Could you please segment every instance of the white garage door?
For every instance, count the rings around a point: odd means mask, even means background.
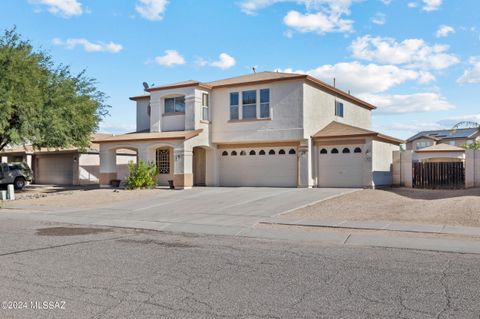
[[[219,162],[220,169],[219,178],[221,186],[230,186],[237,187],[241,186],[248,187],[297,187],[297,159],[296,150],[292,148],[274,148],[262,149],[258,148],[256,149],[233,149],[221,150]]]
[[[37,158],[36,174],[35,183],[42,184],[69,185],[73,184],[73,155],[56,155],[54,156],[43,156]]]
[[[318,180],[319,187],[363,187],[363,172],[364,154],[362,145],[355,145],[353,146],[340,146],[320,148],[318,159]]]

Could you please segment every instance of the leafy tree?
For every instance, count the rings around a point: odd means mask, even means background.
[[[474,142],[470,144],[466,144],[462,145],[463,148],[473,150],[480,150],[480,141],[474,141]]]
[[[101,120],[108,112],[108,107],[105,103],[106,95],[97,89],[95,80],[87,77],[84,71],[76,75],[72,74],[69,67],[64,65],[54,65],[51,56],[41,51],[35,51],[30,42],[22,39],[14,28],[4,32],[0,37],[0,151],[4,149],[8,144],[12,145],[31,144],[35,147],[50,147],[54,148],[73,147],[86,148],[90,143],[91,134],[96,131]]]
[[[128,165],[130,174],[127,178],[126,183],[127,188],[130,189],[147,188],[151,188],[155,186],[156,182],[155,178],[157,174],[157,169],[155,163],[145,163],[142,159],[136,164],[130,161]]]

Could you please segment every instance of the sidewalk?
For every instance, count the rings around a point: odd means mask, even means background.
[[[262,220],[259,224],[282,225],[290,226],[313,227],[337,229],[364,230],[390,231],[412,233],[443,234],[450,235],[471,236],[480,237],[480,227],[474,227],[447,225],[423,224],[414,224],[385,221],[355,221],[328,219],[302,219],[296,220],[284,218],[273,217]]]

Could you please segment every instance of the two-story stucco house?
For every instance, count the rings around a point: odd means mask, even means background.
[[[101,184],[106,185],[118,176],[115,167],[115,153],[117,149],[136,149],[139,158],[157,164],[159,185],[165,185],[172,179],[176,188],[187,188],[198,185],[219,186],[330,187],[372,187],[391,184],[392,151],[397,150],[403,141],[371,130],[371,116],[374,106],[308,75],[271,72],[263,72],[210,82],[186,81],[147,89],[148,95],[132,97],[137,107],[137,132],[95,140],[100,144],[101,167]]]
[[[471,144],[475,142],[480,140],[480,130],[477,128],[467,128],[465,129],[453,129],[441,130],[423,131],[416,134],[408,139],[406,145],[406,150],[418,150],[426,148],[432,146],[440,144],[448,144],[452,146],[461,146],[467,144]]]

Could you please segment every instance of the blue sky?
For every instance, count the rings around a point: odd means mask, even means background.
[[[75,72],[86,68],[88,75],[97,79],[101,90],[110,96],[111,114],[100,127],[102,131],[119,133],[133,130],[135,125],[135,106],[127,97],[142,94],[142,82],[161,84],[191,79],[209,81],[249,73],[254,65],[259,71],[274,70],[308,73],[331,84],[336,77],[337,86],[378,106],[373,117],[374,129],[405,139],[419,130],[447,127],[460,120],[480,120],[480,113],[477,99],[480,86],[480,22],[476,13],[480,11],[480,2],[476,0],[200,0],[127,0],[120,1],[93,0],[1,0],[0,5],[0,29],[14,27],[36,46],[47,50],[57,62],[71,65]]]

